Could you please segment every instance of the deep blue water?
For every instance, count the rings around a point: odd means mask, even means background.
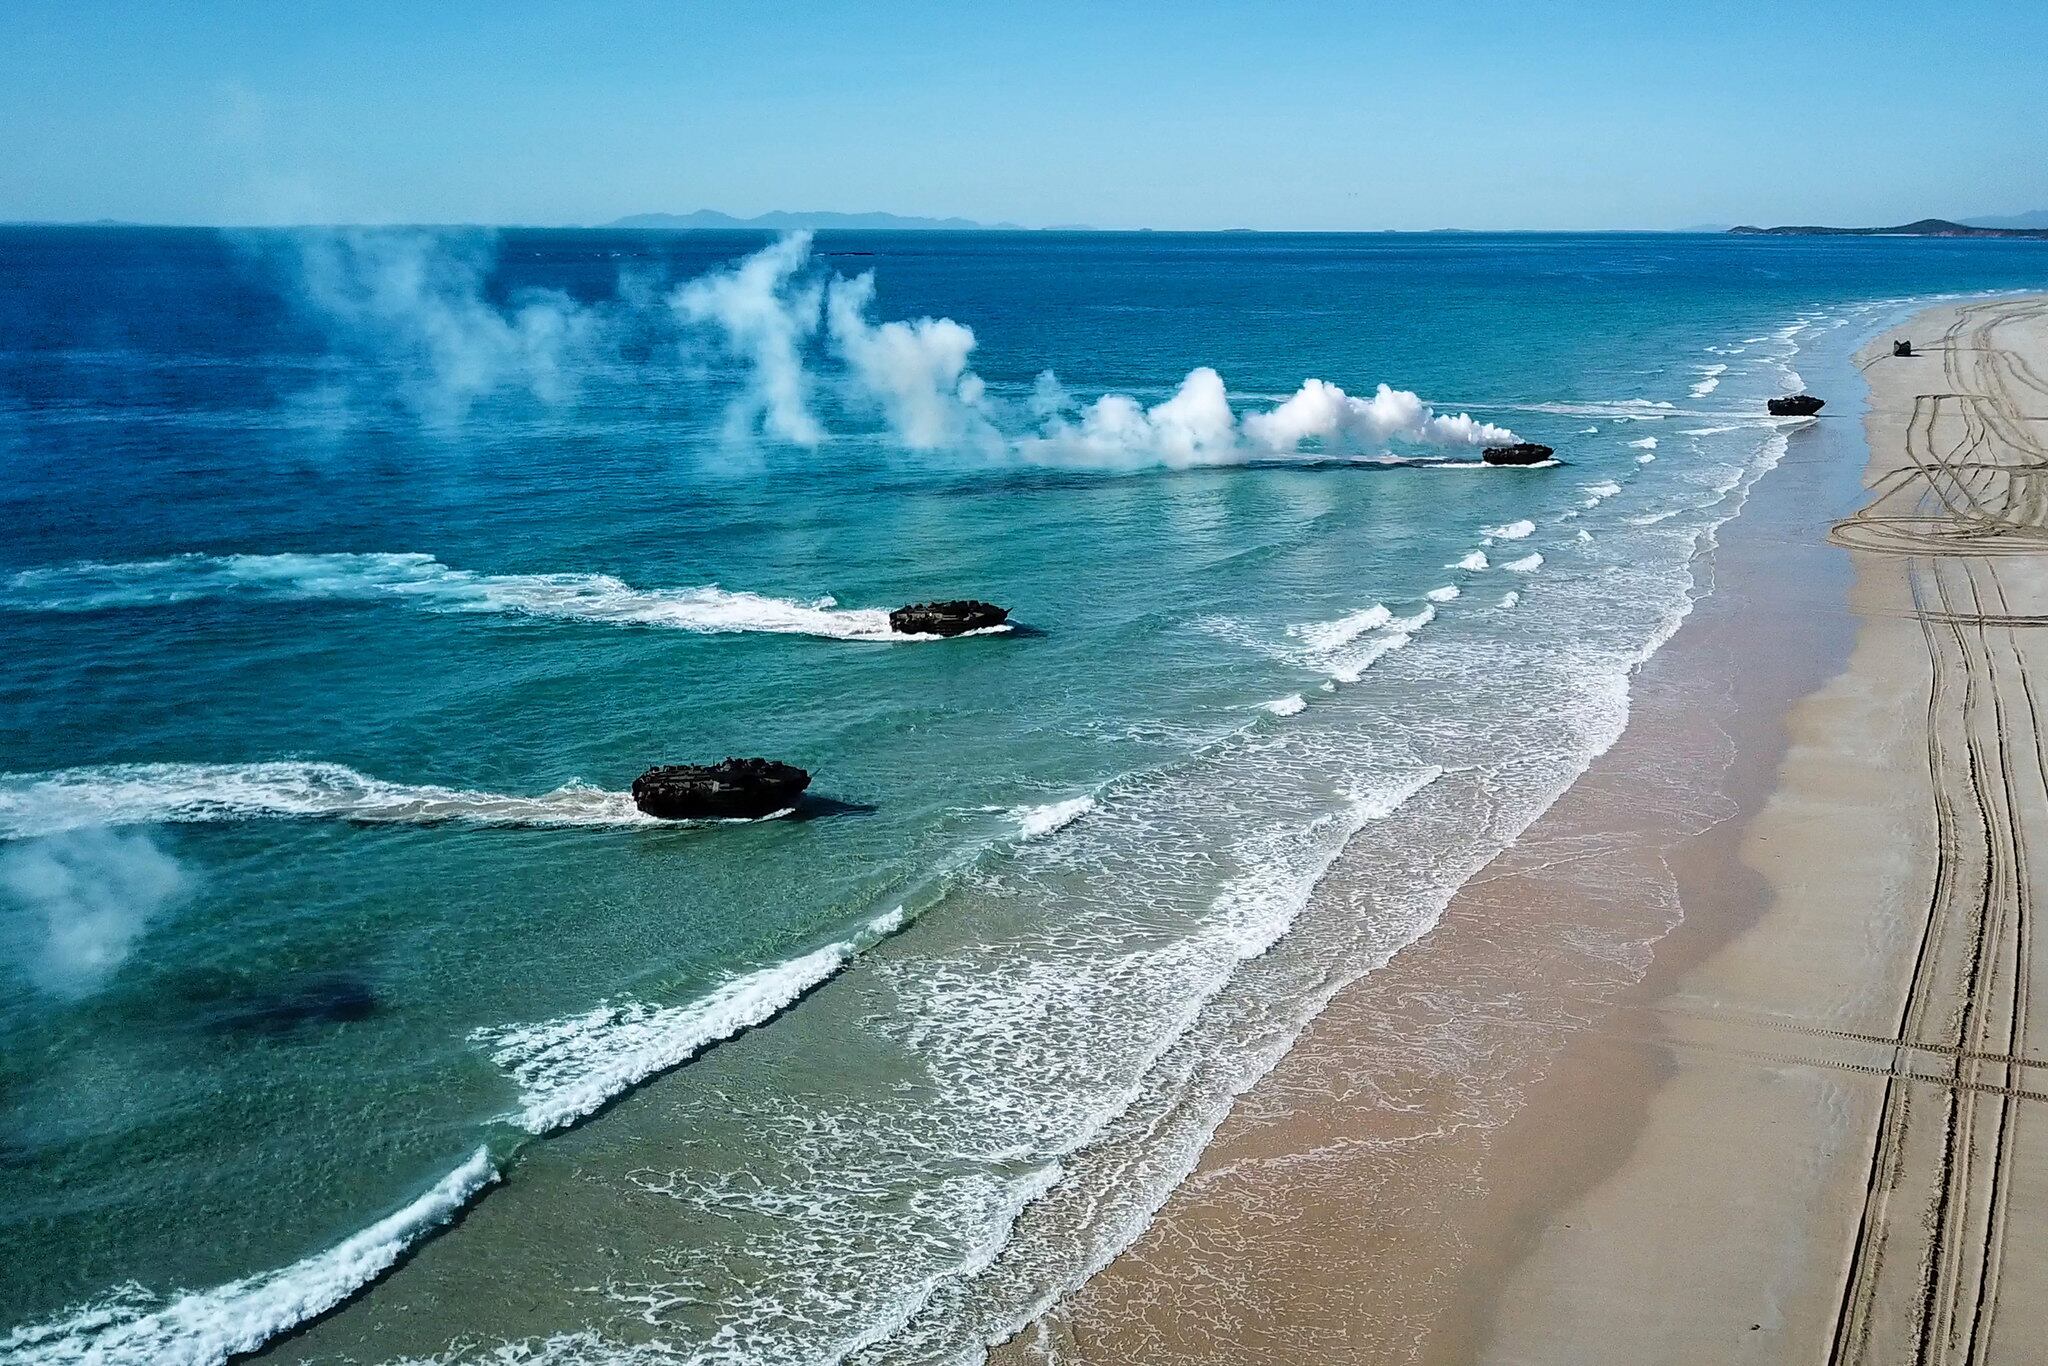
[[[2048,243],[1663,236],[827,234],[740,333],[688,315],[688,285],[768,245],[759,235],[533,232],[302,236],[165,230],[0,230],[0,1165],[0,1312],[20,1360],[210,1360],[353,1292],[382,1262],[319,1257],[348,1238],[395,1256],[499,1171],[508,1185],[398,1277],[441,1290],[512,1267],[539,1309],[502,1319],[487,1300],[423,1317],[340,1314],[302,1341],[367,1356],[574,1334],[578,1353],[660,1338],[679,1359],[738,1340],[754,1359],[938,1359],[994,1332],[1142,1217],[1256,1053],[1329,981],[1367,970],[1426,927],[1455,884],[1533,816],[1621,724],[1627,672],[1682,616],[1701,539],[1783,447],[1761,401],[1795,382],[1799,357],[1932,295],[2048,284]],[[1566,464],[1533,471],[1469,469],[1476,447],[1364,432],[1283,451],[1087,421],[1105,393],[1158,405],[1198,366],[1219,371],[1239,415],[1269,411],[1313,376],[1369,398],[1379,383],[1557,447]],[[649,762],[770,754],[814,769],[819,802],[793,820],[691,828],[637,820],[622,790]],[[972,329],[975,388],[957,386],[939,333],[886,333],[867,381],[804,290],[871,269],[874,321],[946,318]],[[887,640],[875,611],[931,596],[988,597],[1030,630],[946,642]],[[779,336],[817,442],[785,440],[751,401],[779,369]],[[601,1247],[630,1241],[647,1265],[634,1290],[600,1291]],[[1031,406],[1050,368],[1076,405],[1051,418]],[[1346,893],[1310,893],[1341,859]]]

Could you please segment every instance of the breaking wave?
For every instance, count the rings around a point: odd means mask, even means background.
[[[333,1309],[389,1270],[412,1245],[449,1221],[500,1177],[487,1149],[482,1148],[409,1205],[317,1255],[208,1290],[159,1296],[132,1285],[56,1320],[19,1327],[0,1340],[0,1358],[20,1366],[212,1366],[253,1351],[281,1333]]]
[[[1382,605],[1329,622],[1289,627],[1289,635],[1303,641],[1303,647],[1293,653],[1293,662],[1323,673],[1338,683],[1355,683],[1371,665],[1386,654],[1406,647],[1414,635],[1436,617],[1435,604],[1425,604],[1419,612],[1407,617],[1394,617]]]
[[[548,1134],[584,1119],[636,1085],[683,1064],[709,1046],[769,1020],[839,972],[863,950],[904,926],[907,917],[901,907],[875,918],[853,936],[786,961],[734,977],[689,1004],[663,1007],[640,1002],[601,1005],[587,1012],[540,1023],[478,1030],[470,1036],[518,1084],[521,1108],[508,1119],[532,1134]]]
[[[1535,524],[1532,520],[1523,519],[1495,527],[1486,529],[1482,534],[1489,538],[1501,540],[1518,540],[1528,536],[1534,532]]]
[[[1301,640],[1305,648],[1312,653],[1326,653],[1341,648],[1367,633],[1388,626],[1393,614],[1383,605],[1374,605],[1328,622],[1304,624],[1288,628],[1288,634]]]
[[[1057,802],[1018,808],[1012,813],[1022,837],[1027,840],[1041,837],[1065,828],[1095,809],[1097,803],[1094,797],[1085,795]]]

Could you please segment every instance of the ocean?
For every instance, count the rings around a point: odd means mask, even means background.
[[[2048,284],[2048,243],[1663,235],[923,233],[336,232],[0,228],[0,270],[0,1362],[217,1362],[273,1342],[280,1357],[390,1361],[971,1362],[1131,1241],[1229,1108],[1327,998],[1428,931],[1454,890],[1558,796],[1626,723],[1629,675],[1683,620],[1715,533],[1798,431],[1762,403],[1925,298]],[[625,789],[650,764],[759,754],[812,770],[811,799],[783,819],[674,825],[640,815]],[[1009,607],[1011,630],[947,640],[895,636],[888,608],[955,596]],[[1555,446],[1553,464],[1489,469],[1478,450],[1514,436]]]

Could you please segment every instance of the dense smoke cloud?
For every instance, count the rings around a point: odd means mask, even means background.
[[[893,444],[915,451],[958,451],[979,457],[1107,466],[1219,464],[1298,453],[1311,445],[1323,454],[1366,455],[1392,444],[1467,451],[1515,440],[1510,430],[1460,414],[1438,414],[1416,394],[1381,384],[1368,399],[1316,378],[1276,407],[1239,412],[1218,372],[1206,365],[1190,371],[1170,397],[1149,405],[1129,394],[1107,394],[1081,404],[1046,370],[1028,395],[1004,402],[969,365],[977,341],[972,328],[948,318],[875,321],[877,283],[873,273],[839,276],[816,257],[810,233],[792,233],[745,258],[663,291],[642,281],[623,281],[616,302],[588,306],[555,292],[527,291],[500,305],[485,294],[491,259],[486,238],[367,232],[310,236],[301,246],[301,295],[339,341],[355,349],[411,357],[419,374],[407,396],[424,413],[459,416],[475,399],[498,389],[520,390],[549,403],[573,398],[575,362],[623,327],[669,329],[678,354],[712,353],[742,389],[726,410],[726,437],[816,448],[834,436],[820,416],[820,395],[835,396],[840,410],[877,417]]]
[[[1310,438],[1321,440],[1329,450],[1356,451],[1382,446],[1390,440],[1437,447],[1474,447],[1512,442],[1514,434],[1506,428],[1477,421],[1467,415],[1439,416],[1413,392],[1396,390],[1382,382],[1371,399],[1360,399],[1321,379],[1308,379],[1294,395],[1269,412],[1248,414],[1244,420],[1245,435],[1254,443],[1275,451],[1295,451]]]

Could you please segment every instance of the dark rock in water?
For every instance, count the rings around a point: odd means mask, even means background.
[[[668,765],[652,767],[633,782],[630,792],[639,810],[660,819],[740,819],[759,818],[796,807],[811,779],[808,771],[783,763],[757,758],[743,759],[729,758],[713,765]]]
[[[900,634],[957,636],[969,631],[984,629],[1000,625],[1008,619],[1007,609],[976,600],[951,600],[910,605],[891,611],[889,618],[891,630]]]
[[[1799,394],[1780,398],[1774,398],[1767,401],[1767,412],[1773,416],[1809,417],[1818,413],[1825,405],[1824,400],[1807,394]]]
[[[1893,357],[1912,357],[1914,353],[1912,344],[1910,340],[1896,340],[1893,344]]]
[[[1486,447],[1482,458],[1487,465],[1524,466],[1538,464],[1554,458],[1554,450],[1550,446],[1529,442],[1519,442],[1506,446]]]

